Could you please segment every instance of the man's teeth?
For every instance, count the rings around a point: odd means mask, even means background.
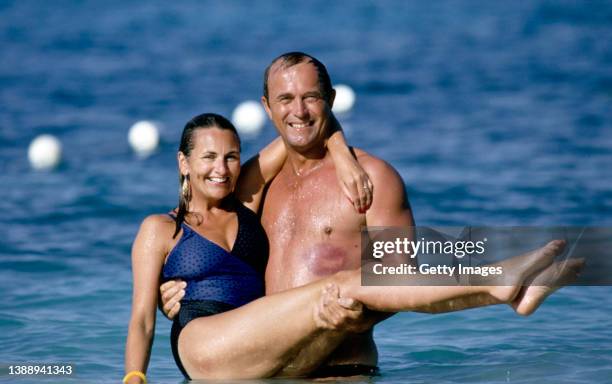
[[[301,129],[299,128],[304,128],[310,124],[302,123],[290,123],[290,125],[291,127]]]
[[[225,177],[223,178],[215,177],[211,177],[208,179],[214,182],[221,183],[225,182],[230,178]]]

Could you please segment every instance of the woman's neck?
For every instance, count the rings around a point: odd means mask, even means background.
[[[192,199],[189,204],[189,209],[188,213],[193,214],[197,214],[201,215],[205,217],[212,214],[213,215],[219,211],[229,211],[233,210],[233,199],[231,194],[223,199],[219,200],[201,199]]]

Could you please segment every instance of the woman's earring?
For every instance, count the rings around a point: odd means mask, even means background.
[[[187,202],[190,200],[190,190],[189,179],[189,175],[185,175],[182,185],[181,192],[184,200]]]

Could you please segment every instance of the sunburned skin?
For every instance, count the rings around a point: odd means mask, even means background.
[[[357,213],[351,204],[343,195],[338,183],[331,159],[325,158],[320,165],[305,174],[297,175],[291,166],[287,163],[271,184],[267,192],[262,211],[262,223],[269,239],[270,247],[269,261],[266,273],[266,294],[271,294],[309,283],[343,270],[355,269],[360,266],[361,254],[361,228],[366,225],[365,215]],[[327,361],[330,365],[347,363],[376,364],[377,354],[371,331],[363,334],[349,336]]]
[[[358,268],[360,259],[360,228],[365,225],[365,215],[357,213],[348,201],[344,198],[336,180],[335,170],[327,158],[322,166],[305,176],[296,176],[290,166],[286,164],[269,187],[262,209],[262,222],[270,243],[270,252],[266,278],[267,294],[274,293],[307,283],[342,270]]]
[[[339,271],[349,269],[350,260],[348,257],[348,253],[342,248],[326,243],[320,243],[308,248],[305,255],[301,256],[306,262],[307,269],[312,273],[320,277],[328,276]]]

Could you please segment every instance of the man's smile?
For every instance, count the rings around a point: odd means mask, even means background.
[[[294,122],[290,122],[288,123],[289,127],[296,129],[302,129],[313,126],[311,125],[314,123],[310,121],[308,122],[302,123]]]

